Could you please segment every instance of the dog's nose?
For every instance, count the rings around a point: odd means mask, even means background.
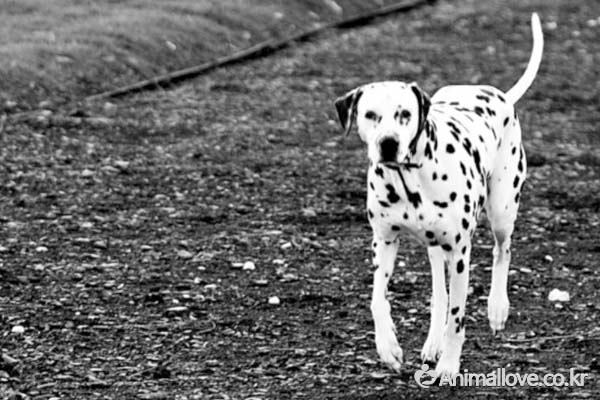
[[[380,144],[381,156],[383,162],[395,162],[396,160],[398,148],[398,141],[393,138],[388,138],[383,139]]]

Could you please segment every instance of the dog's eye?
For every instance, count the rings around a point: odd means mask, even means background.
[[[410,111],[406,110],[403,110],[400,114],[400,118],[403,119],[408,119],[412,116],[411,115]]]
[[[377,118],[377,114],[375,112],[371,111],[367,111],[365,114],[365,118],[369,120],[376,120]]]

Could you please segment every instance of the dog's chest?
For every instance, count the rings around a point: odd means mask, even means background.
[[[480,135],[467,137],[470,127],[466,125],[472,121],[463,122],[447,118],[442,114],[430,120],[436,132],[426,132],[417,150],[420,167],[407,169],[402,167],[397,169],[378,165],[371,166],[368,175],[368,214],[372,227],[381,237],[395,238],[400,230],[406,230],[422,241],[429,245],[441,244],[449,238],[474,228],[480,211],[485,203],[487,179],[487,164],[483,157],[488,156],[488,147],[485,142],[478,139]],[[461,133],[451,132],[457,128]]]

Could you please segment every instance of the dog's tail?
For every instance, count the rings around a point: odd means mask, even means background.
[[[541,61],[543,49],[543,34],[539,17],[537,13],[532,13],[531,23],[533,39],[533,49],[528,64],[524,73],[514,86],[506,92],[506,97],[510,103],[515,104],[524,94],[533,82],[537,73]]]

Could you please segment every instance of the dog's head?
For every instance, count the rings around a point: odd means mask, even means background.
[[[430,98],[414,83],[408,84],[396,81],[370,83],[356,88],[335,100],[335,104],[340,122],[347,135],[349,133],[355,119],[359,135],[363,141],[367,143],[369,158],[375,163],[397,164],[403,162],[406,157],[415,152],[417,142],[426,120],[430,104]]]

